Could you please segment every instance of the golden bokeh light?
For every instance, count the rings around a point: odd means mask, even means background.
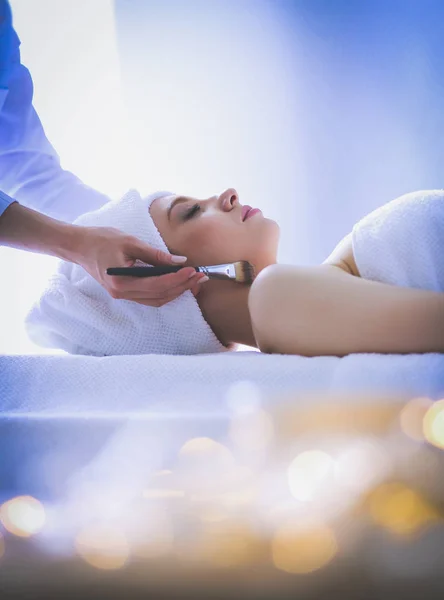
[[[417,397],[409,401],[402,409],[400,415],[400,427],[404,434],[416,441],[424,441],[423,421],[426,414],[433,404],[431,399],[424,397]]]
[[[97,524],[87,527],[78,533],[75,540],[75,546],[78,553],[82,558],[86,562],[96,568],[100,569],[109,570],[118,569],[124,566],[128,559],[130,554],[130,548],[126,536],[123,531],[110,525],[101,524]]]
[[[439,448],[444,449],[444,400],[440,400],[433,403],[426,413],[423,420],[423,431],[425,439],[430,443]]]
[[[325,482],[327,477],[331,473],[334,466],[334,462],[330,455],[320,450],[309,450],[301,453],[293,460],[288,469],[288,482],[291,493],[298,500],[305,501],[312,500]]]
[[[239,478],[239,467],[234,456],[226,446],[210,438],[194,438],[185,443],[179,453],[176,469],[176,484],[179,489],[183,489],[187,497],[203,501],[211,499],[226,491],[232,490]]]
[[[6,530],[11,533],[19,537],[29,537],[40,532],[44,526],[46,519],[45,510],[42,504],[36,499],[30,496],[18,496],[4,503],[0,508],[0,520]]]
[[[179,452],[179,461],[191,464],[205,464],[209,463],[215,466],[224,467],[230,466],[234,464],[235,460],[230,450],[221,443],[214,440],[208,437],[202,437],[189,440],[183,445]]]
[[[368,499],[368,505],[369,511],[375,522],[396,534],[403,535],[407,535],[417,533],[431,522],[439,518],[439,514],[436,509],[427,502],[419,493],[403,484],[396,482],[382,484],[371,493]]]
[[[286,572],[297,574],[307,574],[322,568],[332,560],[337,553],[338,547],[336,537],[332,529],[322,523],[315,523],[310,526],[306,525],[302,526],[293,522],[288,522],[279,527],[272,540],[272,556],[275,567]]]
[[[399,396],[390,396],[390,401],[383,395],[377,395],[366,393],[361,394],[330,393],[328,402],[325,402],[325,394],[313,393],[303,395],[303,403],[298,402],[299,397],[297,396],[269,409],[274,423],[277,438],[281,440],[290,438],[307,433],[328,433],[337,432],[355,434],[385,434],[391,430],[393,423],[397,421],[402,404]]]

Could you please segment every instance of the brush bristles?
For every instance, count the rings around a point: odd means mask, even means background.
[[[249,284],[252,283],[255,277],[255,271],[253,265],[247,261],[239,261],[234,263],[236,276],[236,282]]]

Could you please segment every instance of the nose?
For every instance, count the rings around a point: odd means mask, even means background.
[[[220,204],[222,209],[227,212],[232,210],[239,202],[239,198],[237,192],[234,188],[229,188],[223,192],[220,196]]]

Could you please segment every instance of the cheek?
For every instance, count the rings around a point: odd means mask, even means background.
[[[230,247],[236,247],[239,236],[235,231],[233,227],[225,227],[219,223],[212,223],[208,220],[206,223],[202,218],[202,222],[197,226],[184,237],[181,244],[187,252],[187,256],[191,259],[204,257],[207,262],[218,262],[222,256],[226,255]]]

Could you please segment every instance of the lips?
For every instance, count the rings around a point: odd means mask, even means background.
[[[263,212],[260,209],[256,208],[251,208],[246,215],[245,220],[249,219],[250,218],[256,214]]]
[[[248,213],[252,208],[252,207],[248,205],[243,205],[241,215],[242,221],[245,221],[246,218]]]
[[[242,208],[241,213],[241,218],[243,222],[245,221],[254,215],[262,212],[260,209],[256,208],[252,208],[252,207],[248,205],[244,205]]]

